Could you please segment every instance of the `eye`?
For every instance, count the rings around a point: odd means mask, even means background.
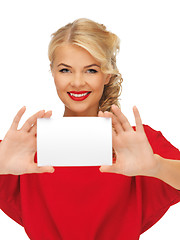
[[[70,70],[65,68],[58,71],[62,73],[66,73]]]
[[[93,69],[88,69],[87,71],[90,73],[97,73],[97,70]]]

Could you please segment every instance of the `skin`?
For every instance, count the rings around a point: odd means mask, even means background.
[[[113,126],[112,131],[112,142],[116,155],[116,162],[109,166],[101,166],[100,169],[101,172],[108,172],[127,175],[128,176],[138,176],[138,175],[154,177],[159,179],[165,182],[170,185],[176,189],[180,190],[180,161],[178,160],[168,159],[164,158],[157,154],[154,154],[152,149],[145,134],[141,118],[138,110],[136,106],[133,107],[133,111],[136,123],[136,131],[134,131],[130,124],[128,120],[117,106],[112,105],[112,109],[113,113],[108,112],[102,113],[101,110],[98,114],[98,117],[111,117]]]
[[[89,52],[82,48],[76,45],[64,44],[56,48],[55,53],[55,57],[53,63],[53,69],[51,66],[52,74],[54,80],[58,96],[64,104],[65,108],[64,117],[75,116],[97,116],[99,106],[99,102],[103,93],[104,85],[108,83],[111,76],[103,73],[100,68],[100,64]],[[70,98],[70,96],[66,93],[70,91],[91,91],[91,94],[85,100],[81,101],[75,101]],[[62,63],[72,67],[57,66]],[[99,65],[98,66],[86,67],[93,64]]]
[[[136,124],[136,131],[134,131],[128,120],[117,106],[112,105],[112,112],[98,112],[98,104],[103,92],[104,85],[108,83],[111,76],[102,73],[98,66],[92,68],[98,72],[94,73],[89,73],[90,69],[84,67],[94,63],[98,65],[100,64],[92,57],[88,51],[78,46],[68,44],[64,44],[56,49],[54,62],[52,72],[58,95],[65,106],[64,116],[87,116],[110,117],[112,118],[112,142],[116,157],[116,161],[111,165],[99,167],[101,172],[108,172],[127,175],[128,176],[135,176],[139,175],[155,177],[161,179],[175,188],[180,189],[180,162],[175,160],[165,159],[158,155],[153,153],[152,149],[145,134],[141,118],[138,110],[136,106],[133,107],[133,111]],[[72,90],[78,91],[82,90],[93,91],[86,100],[79,102],[72,100],[67,94],[68,91],[74,91]],[[60,72],[64,67],[57,66],[61,63],[69,64],[71,67],[65,68],[64,73]]]
[[[59,97],[65,106],[64,116],[87,116],[110,117],[112,118],[113,130],[113,145],[117,158],[116,163],[111,166],[101,167],[99,170],[117,173],[122,173],[129,176],[145,173],[146,170],[155,169],[157,163],[153,156],[153,152],[151,148],[144,132],[140,116],[136,107],[134,108],[134,112],[138,128],[136,133],[133,129],[128,121],[118,108],[113,105],[112,109],[114,114],[106,112],[98,112],[99,101],[103,93],[104,85],[108,83],[110,79],[110,75],[103,74],[100,68],[96,66],[89,68],[85,68],[86,65],[96,64],[100,67],[100,63],[86,50],[78,46],[70,44],[64,44],[56,48],[55,55],[53,63],[53,67],[51,67],[52,73],[57,91]],[[83,90],[92,91],[89,97],[83,101],[78,102],[71,99],[67,93],[69,91],[74,91]],[[72,67],[58,66],[62,63],[63,63]],[[91,73],[90,69],[98,71],[94,73]],[[146,161],[142,161],[142,159],[146,159]]]
[[[136,125],[136,131],[134,131],[128,120],[117,106],[113,105],[111,107],[112,112],[106,112],[98,111],[98,104],[103,92],[104,85],[108,83],[110,79],[110,75],[103,74],[98,66],[94,66],[88,69],[84,67],[91,64],[99,64],[88,52],[80,47],[66,44],[56,49],[54,62],[51,68],[58,95],[65,106],[64,117],[71,116],[87,116],[108,117],[112,117],[112,142],[116,157],[116,161],[111,165],[99,167],[101,172],[108,172],[130,176],[135,176],[139,175],[155,177],[167,183],[176,189],[180,189],[180,161],[176,160],[162,158],[161,156],[154,154],[146,136],[138,109],[134,105],[133,109]],[[11,126],[0,145],[0,174],[11,174],[18,175],[26,173],[34,173],[53,172],[54,168],[51,166],[38,167],[34,160],[34,156],[37,150],[36,144],[37,122],[37,118],[51,117],[52,112],[39,111],[28,119],[24,124],[21,129],[18,129],[18,125],[22,116],[25,111],[25,107],[22,107],[15,117]],[[67,91],[79,91],[83,90],[92,92],[86,100],[80,102],[74,101],[68,96]],[[62,62],[72,67],[57,66]],[[65,68],[67,70],[60,71]]]
[[[52,116],[52,111],[45,112],[44,110],[39,111],[26,120],[26,121],[19,130],[18,127],[20,121],[27,107],[22,107],[15,116],[11,126],[3,139],[0,144],[0,174],[8,174],[19,175],[27,173],[35,173],[54,172],[54,168],[52,166],[48,166],[38,167],[34,160],[34,156],[37,150],[36,138],[37,136],[37,118],[48,118]]]

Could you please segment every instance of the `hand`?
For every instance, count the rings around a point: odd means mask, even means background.
[[[157,171],[158,165],[157,158],[154,157],[153,151],[149,143],[144,130],[138,109],[134,106],[133,108],[136,124],[136,131],[133,129],[127,119],[116,105],[112,105],[112,109],[113,113],[109,112],[104,113],[101,111],[98,113],[98,117],[112,117],[112,142],[113,146],[116,156],[116,162],[109,166],[104,166],[106,165],[100,167],[100,171],[105,172],[109,172],[122,174],[128,176],[144,175],[145,176],[153,176],[155,171]]]
[[[34,173],[53,172],[54,170],[53,166],[48,166],[38,167],[34,161],[34,157],[37,150],[37,141],[36,137],[37,133],[37,118],[48,118],[52,115],[51,111],[46,112],[46,114],[44,110],[38,112],[29,118],[24,124],[21,129],[17,129],[21,118],[27,108],[24,107],[20,109],[15,117],[11,126],[4,138],[0,144],[0,174],[8,174],[19,175],[27,173]]]

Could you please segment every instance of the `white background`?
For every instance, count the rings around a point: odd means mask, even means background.
[[[134,120],[132,109],[133,104],[138,106],[144,124],[148,124],[153,128],[161,131],[166,138],[176,147],[180,149],[180,138],[179,89],[180,73],[179,69],[180,61],[180,37],[179,33],[180,13],[179,1],[165,1],[156,0],[146,1],[142,0],[130,1],[126,0],[122,1],[100,1],[94,0],[86,1],[82,0],[70,1],[60,1],[55,0],[47,1],[34,0],[28,1],[21,0],[12,1],[9,0],[0,2],[0,108],[0,139],[2,139],[7,131],[15,115],[20,108],[25,105],[27,109],[19,126],[23,124],[25,120],[37,111],[44,109],[53,111],[53,116],[62,116],[64,108],[57,95],[49,69],[49,63],[47,55],[47,50],[51,34],[64,25],[81,17],[89,18],[107,26],[107,28],[117,34],[121,38],[120,53],[118,59],[118,66],[124,79],[121,100],[122,110],[134,126]],[[177,240],[180,239],[180,202],[172,207],[158,223],[140,237],[141,240],[173,239]],[[28,239],[24,229],[0,211],[0,239],[6,240],[15,239]]]

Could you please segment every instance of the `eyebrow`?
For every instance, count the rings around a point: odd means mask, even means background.
[[[88,65],[83,68],[88,68],[94,66],[101,67],[99,65],[95,64],[90,64],[92,65]],[[61,66],[62,65],[67,67],[72,68],[71,66],[63,63],[60,63],[57,67]]]

